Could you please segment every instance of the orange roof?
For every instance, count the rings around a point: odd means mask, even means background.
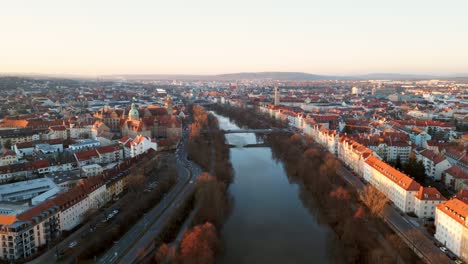
[[[402,188],[409,191],[418,191],[421,185],[405,174],[399,171],[393,167],[373,156],[370,156],[365,162],[385,176],[391,180]]]
[[[132,141],[132,144],[138,144],[145,140],[146,139],[150,140],[145,136],[139,135]]]
[[[415,195],[417,199],[422,200],[439,200],[441,201],[446,200],[444,196],[442,196],[440,192],[436,188],[432,187],[425,187],[421,186],[419,189],[418,193]]]
[[[465,220],[467,216],[468,218],[468,204],[456,198],[454,198],[445,202],[438,205],[437,204],[437,209],[441,211],[452,218],[453,219],[463,225],[465,225]]]
[[[0,215],[0,225],[8,225],[13,223],[17,220],[16,217],[17,216],[11,215]]]

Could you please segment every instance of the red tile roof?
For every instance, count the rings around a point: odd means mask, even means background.
[[[426,149],[422,151],[421,150],[420,155],[421,155],[434,162],[434,164],[437,164],[445,160],[445,158],[441,155],[439,155],[432,151],[428,149]]]
[[[447,199],[435,188],[433,187],[425,187],[421,186],[419,189],[418,193],[414,196],[418,199],[421,200],[435,200],[442,201]]]
[[[463,170],[459,167],[455,165],[444,171],[448,174],[449,174],[455,178],[462,179],[468,179],[468,173],[463,172]]]
[[[456,221],[463,225],[465,225],[465,220],[467,216],[468,218],[468,204],[456,198],[454,198],[440,204],[435,207],[442,212],[449,216]]]
[[[121,149],[119,145],[113,145],[109,146],[106,146],[98,147],[96,150],[98,154],[104,154],[113,152],[117,151]]]
[[[92,159],[94,156],[94,158],[98,158],[99,156],[95,149],[90,149],[92,150],[88,150],[75,153],[75,155],[78,161],[83,161]]]
[[[399,186],[404,189],[408,191],[418,191],[421,185],[405,174],[397,170],[383,161],[371,155],[365,162],[382,174],[391,180]]]

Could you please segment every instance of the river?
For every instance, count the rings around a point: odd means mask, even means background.
[[[258,263],[331,263],[332,259],[328,253],[328,245],[333,234],[329,228],[318,223],[316,218],[303,204],[299,197],[299,185],[290,183],[281,163],[273,159],[271,149],[267,147],[243,148],[243,145],[256,143],[256,138],[254,134],[227,134],[226,138],[229,144],[238,146],[231,148],[230,157],[235,175],[234,181],[231,185],[229,191],[233,199],[233,209],[221,232],[224,247],[224,251],[218,262],[223,264]],[[239,128],[227,118],[215,114],[222,129],[235,129]]]

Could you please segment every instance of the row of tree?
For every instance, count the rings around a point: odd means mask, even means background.
[[[179,251],[170,247],[166,244],[162,244],[158,249],[154,259],[156,263],[175,263],[206,264],[215,263],[217,255],[220,249],[220,244],[218,233],[230,210],[230,201],[228,194],[228,187],[233,179],[233,172],[229,157],[229,147],[225,142],[224,135],[220,130],[218,122],[216,118],[199,105],[195,105],[189,108],[193,120],[189,137],[188,150],[189,158],[196,162],[206,171],[198,179],[196,184],[195,203],[195,207],[196,213],[193,220],[193,227],[184,234],[182,240]]]
[[[276,119],[270,118],[270,116],[264,113],[256,112],[247,112],[243,109],[234,106],[226,105],[215,104],[210,106],[210,109],[221,115],[229,117],[233,122],[242,127],[247,127],[253,129],[281,128],[287,128],[287,122]],[[251,117],[255,116],[255,118]]]

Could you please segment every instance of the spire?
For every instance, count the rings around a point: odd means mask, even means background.
[[[280,104],[280,99],[279,90],[277,86],[275,86],[274,91],[274,105],[277,106]]]

